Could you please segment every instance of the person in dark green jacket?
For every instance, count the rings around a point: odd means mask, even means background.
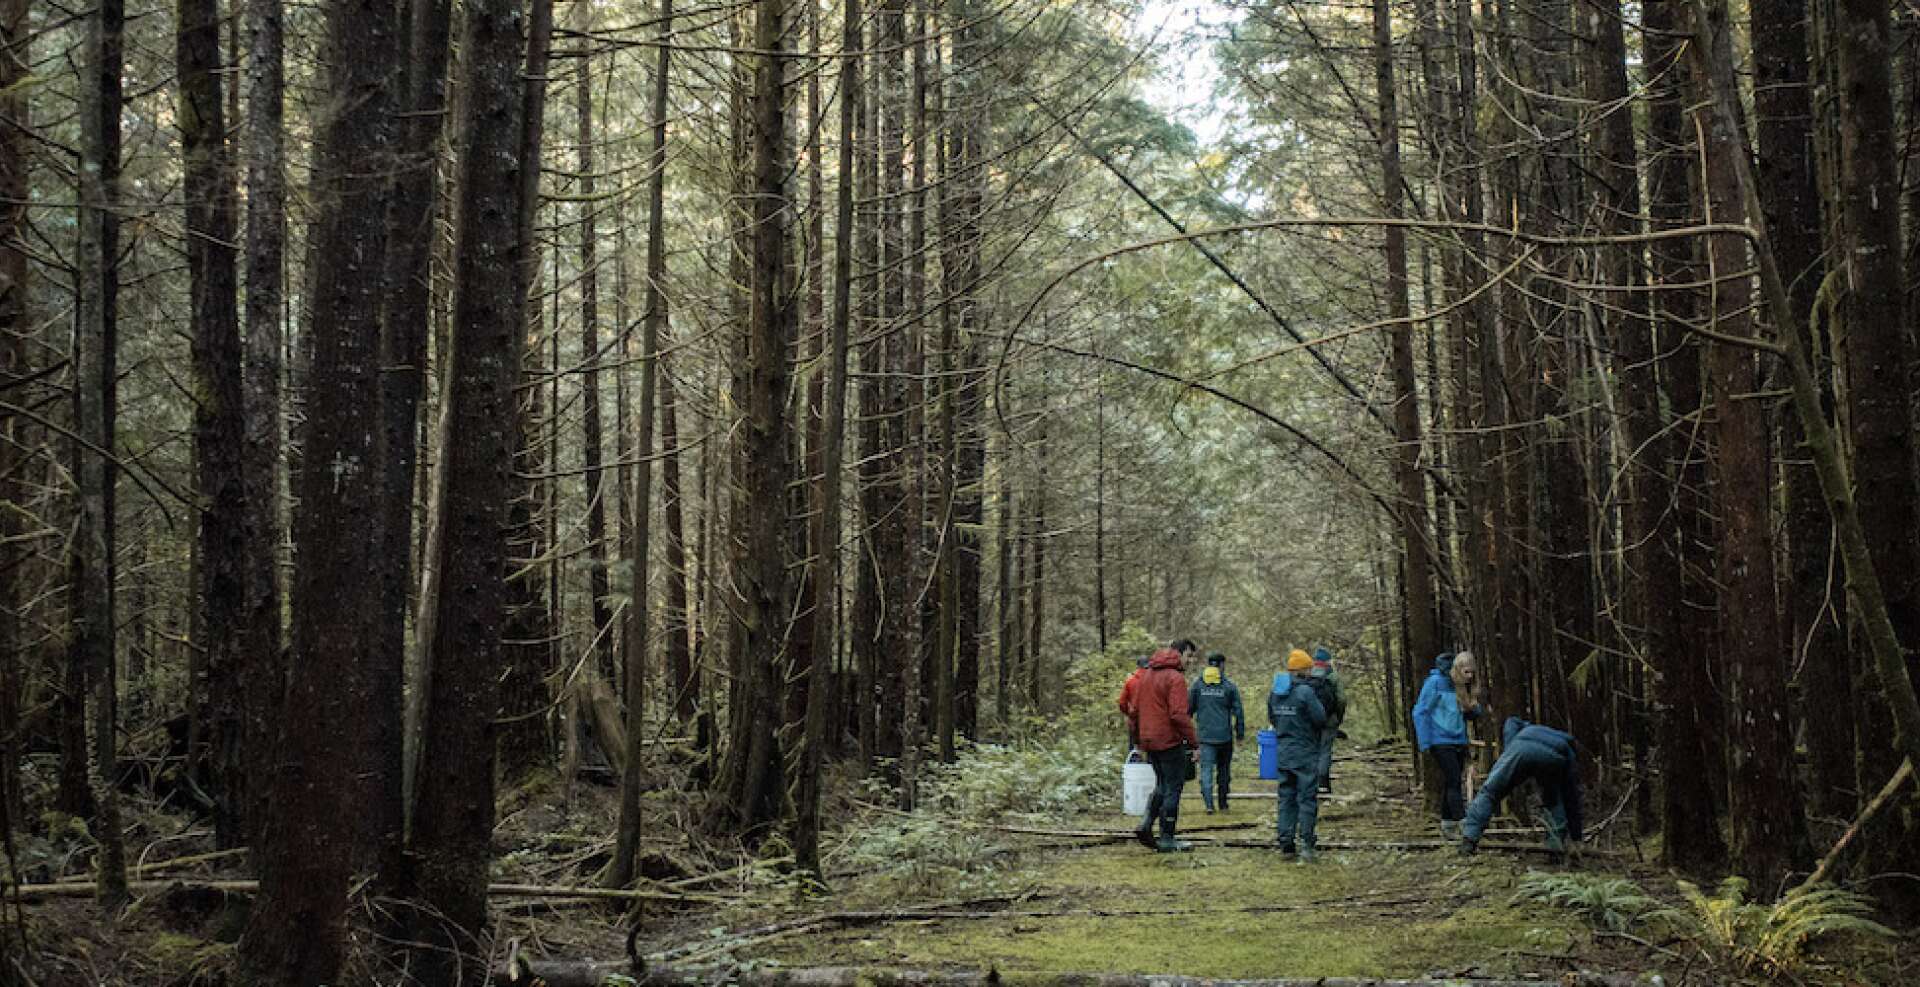
[[[1231,766],[1235,742],[1244,740],[1245,722],[1241,696],[1237,686],[1224,675],[1225,654],[1214,652],[1207,656],[1207,667],[1189,689],[1189,705],[1200,741],[1199,762],[1199,780],[1206,811],[1211,814],[1215,808],[1215,781],[1217,775],[1220,811],[1230,810]]]
[[[1325,647],[1316,648],[1312,656],[1314,666],[1309,682],[1322,702],[1327,715],[1327,722],[1322,729],[1320,755],[1317,775],[1318,791],[1323,794],[1331,793],[1331,770],[1334,742],[1339,734],[1347,707],[1347,701],[1342,683],[1332,663],[1332,655]]]

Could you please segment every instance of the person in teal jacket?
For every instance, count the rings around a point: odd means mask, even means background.
[[[1304,651],[1294,650],[1288,659],[1287,670],[1276,674],[1267,702],[1268,715],[1277,738],[1278,778],[1276,842],[1283,853],[1292,854],[1298,845],[1300,864],[1313,861],[1316,847],[1317,793],[1316,780],[1320,732],[1326,721],[1326,712],[1313,688],[1307,684],[1313,661]]]
[[[1231,765],[1235,742],[1244,740],[1245,720],[1240,692],[1235,684],[1224,676],[1225,655],[1218,651],[1209,654],[1201,677],[1189,687],[1189,705],[1200,743],[1198,772],[1201,791],[1206,811],[1211,814],[1215,810],[1214,790],[1217,775],[1220,810],[1224,812],[1230,809]]]
[[[1463,651],[1457,655],[1449,653],[1438,656],[1414,706],[1412,717],[1420,751],[1431,753],[1442,777],[1441,828],[1444,839],[1457,840],[1461,834],[1461,820],[1465,817],[1464,772],[1469,754],[1468,720],[1478,718],[1484,710],[1471,696],[1476,671],[1472,653]]]

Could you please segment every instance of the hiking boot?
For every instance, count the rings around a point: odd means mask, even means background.
[[[1313,863],[1317,859],[1315,847],[1310,846],[1303,846],[1300,851],[1296,863],[1299,865],[1308,865]]]
[[[1156,849],[1156,842],[1152,830],[1151,824],[1135,829],[1134,837],[1138,843],[1149,849]]]
[[[1440,825],[1443,840],[1452,841],[1460,839],[1463,835],[1461,829],[1462,824],[1458,821],[1442,819]]]
[[[1462,839],[1459,844],[1458,851],[1459,856],[1464,857],[1472,857],[1477,851],[1477,841]]]
[[[1161,837],[1154,848],[1160,853],[1190,852],[1193,848],[1192,843],[1171,837]]]
[[[1275,844],[1283,855],[1291,856],[1295,854],[1295,847],[1293,843],[1280,838],[1276,838]]]

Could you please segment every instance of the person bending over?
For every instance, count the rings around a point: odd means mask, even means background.
[[[1503,752],[1465,814],[1460,849],[1463,854],[1472,855],[1501,801],[1520,785],[1529,780],[1536,782],[1540,793],[1549,849],[1555,853],[1564,853],[1569,843],[1585,839],[1583,798],[1574,737],[1562,731],[1530,723],[1518,717],[1508,717],[1503,727]]]

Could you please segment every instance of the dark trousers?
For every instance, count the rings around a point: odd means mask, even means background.
[[[1170,838],[1175,835],[1181,794],[1186,778],[1189,756],[1184,746],[1176,746],[1168,750],[1147,752],[1147,757],[1155,772],[1156,786],[1139,829],[1150,830],[1157,818],[1162,837]]]
[[[1429,750],[1441,773],[1441,819],[1445,821],[1459,821],[1465,816],[1464,773],[1469,748],[1461,745],[1436,745]]]

